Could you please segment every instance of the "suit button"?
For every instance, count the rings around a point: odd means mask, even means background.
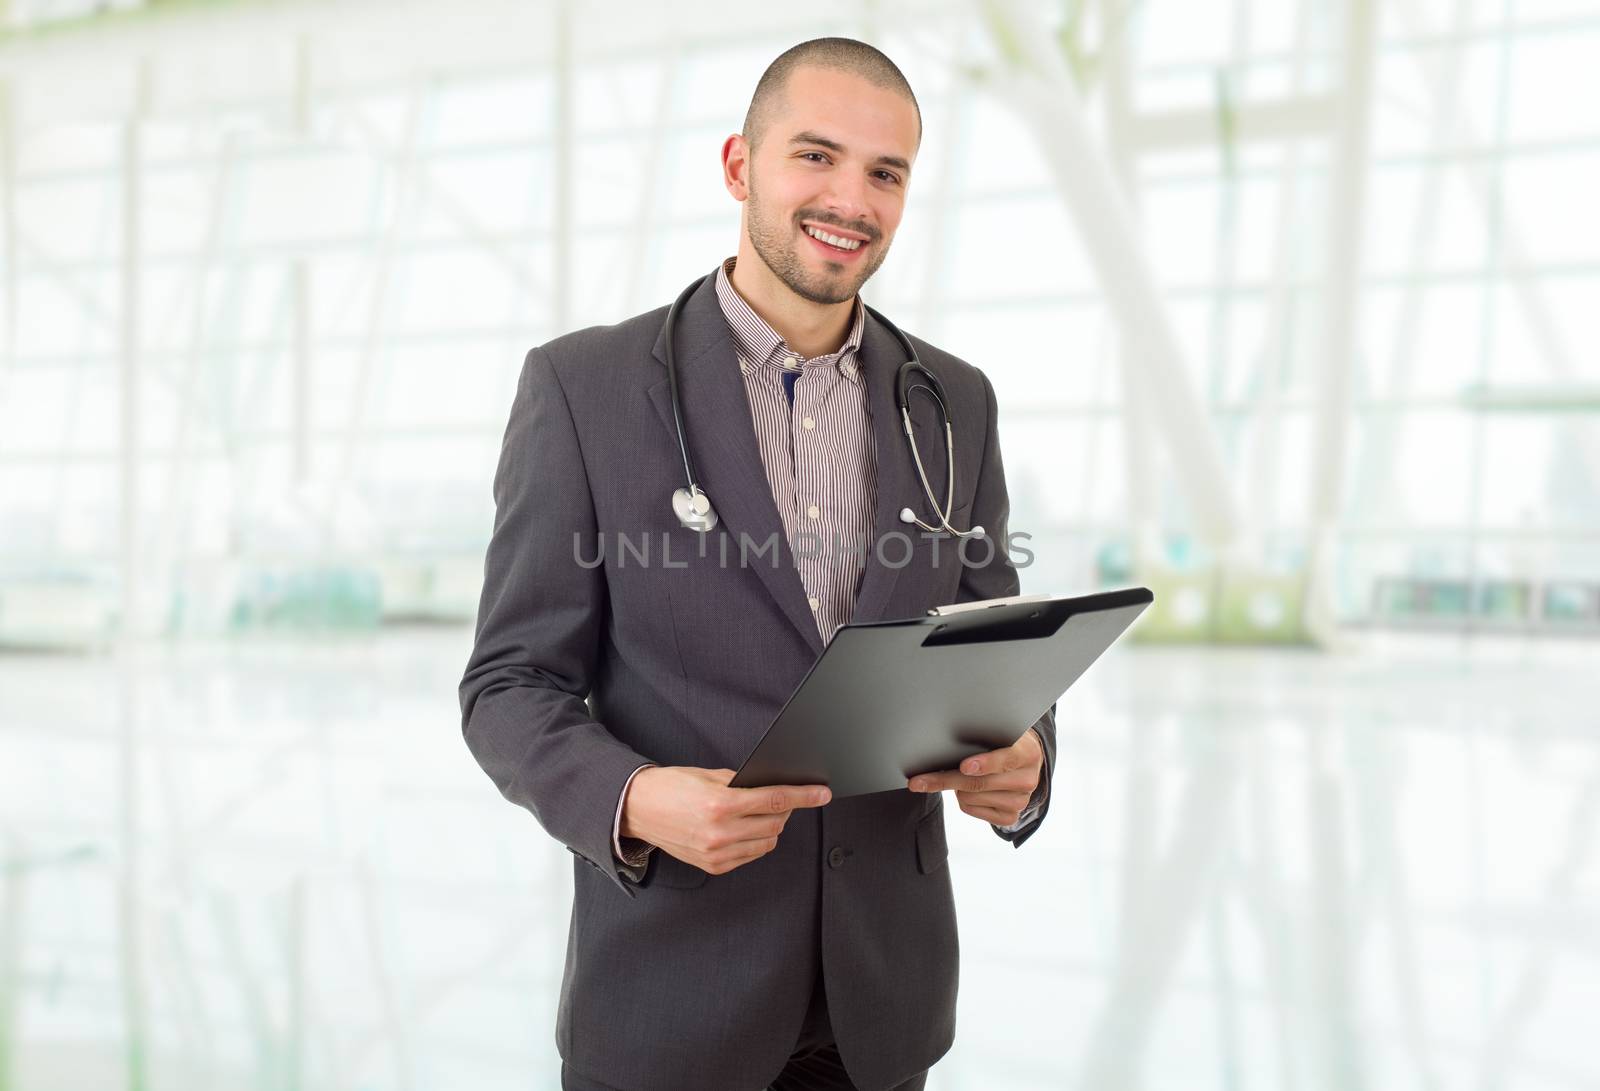
[[[830,850],[828,857],[828,862],[831,868],[838,868],[842,866],[847,855],[846,851],[842,847],[836,846]]]

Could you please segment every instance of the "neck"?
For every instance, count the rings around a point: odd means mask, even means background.
[[[801,297],[779,279],[753,249],[747,235],[742,235],[734,269],[730,277],[733,286],[756,313],[772,327],[792,350],[807,358],[833,353],[841,347],[848,333],[856,301],[854,297],[837,304],[819,304]]]

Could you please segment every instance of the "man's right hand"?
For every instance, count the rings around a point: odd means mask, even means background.
[[[621,836],[641,839],[680,860],[714,875],[724,874],[772,851],[791,813],[798,808],[820,807],[832,798],[826,785],[788,785],[746,789],[729,787],[734,770],[685,767],[652,767],[641,770],[629,785],[624,801],[620,830]]]

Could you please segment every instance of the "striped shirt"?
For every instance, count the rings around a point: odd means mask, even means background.
[[[858,297],[846,339],[837,351],[806,359],[790,348],[783,339],[740,295],[729,279],[737,258],[729,257],[716,275],[716,290],[734,342],[765,473],[820,635],[825,643],[851,619],[873,529],[876,494],[876,458],[865,387],[857,358],[866,315]]]

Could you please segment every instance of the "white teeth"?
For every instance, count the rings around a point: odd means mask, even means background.
[[[806,232],[813,237],[839,248],[852,251],[859,248],[861,244],[861,240],[846,239],[834,236],[816,228],[805,226]]]

